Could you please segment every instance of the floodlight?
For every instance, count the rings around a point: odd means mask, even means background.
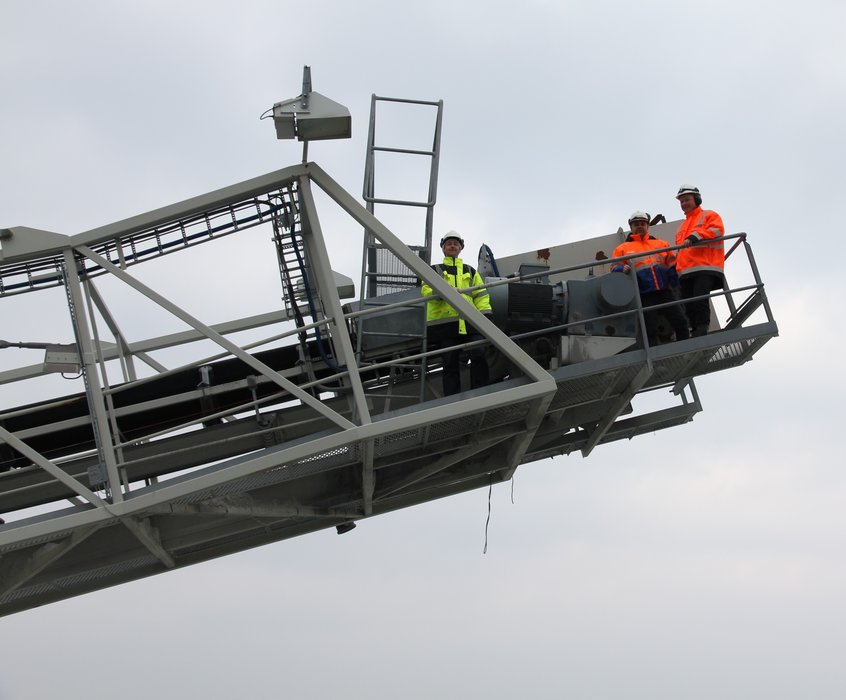
[[[278,139],[291,139],[296,138],[300,141],[339,139],[351,137],[351,115],[346,107],[312,90],[310,68],[304,65],[303,84],[303,91],[300,96],[274,104],[272,109],[274,122]]]

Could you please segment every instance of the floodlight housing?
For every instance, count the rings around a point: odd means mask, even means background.
[[[310,66],[304,66],[303,91],[300,96],[274,104],[272,110],[274,122],[278,139],[291,139],[296,138],[300,141],[339,139],[351,137],[351,115],[346,107],[312,90],[311,83]]]

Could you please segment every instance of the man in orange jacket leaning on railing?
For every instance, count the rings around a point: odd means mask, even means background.
[[[721,217],[716,212],[702,209],[702,200],[699,189],[692,185],[681,185],[676,197],[686,218],[677,231],[675,244],[686,246],[677,252],[676,266],[680,279],[681,295],[684,300],[706,295],[713,290],[724,288],[724,246],[722,238],[726,233]],[[710,299],[706,298],[685,302],[685,308],[694,337],[706,335],[709,329],[711,312]]]
[[[616,247],[613,253],[614,258],[645,253],[651,254],[620,261],[612,268],[612,272],[630,273],[634,268],[637,279],[642,305],[645,309],[651,306],[672,302],[676,300],[674,289],[679,285],[675,267],[675,255],[673,251],[659,250],[671,246],[668,242],[655,238],[649,234],[649,214],[637,210],[630,217],[628,222],[631,232],[625,241]],[[674,304],[655,311],[644,311],[644,318],[649,345],[655,345],[658,341],[658,314],[664,315],[675,333],[676,340],[683,340],[689,338],[688,321],[678,304]]]

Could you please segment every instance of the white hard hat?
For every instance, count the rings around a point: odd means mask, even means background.
[[[448,239],[454,239],[458,241],[462,249],[466,246],[463,238],[455,231],[451,230],[444,235],[441,239],[439,244],[441,248]]]
[[[639,210],[632,213],[629,218],[627,222],[631,224],[633,221],[644,220],[648,223],[650,221],[650,217],[648,213]]]
[[[695,196],[699,196],[700,194],[698,187],[688,184],[684,184],[680,186],[680,187],[676,196],[677,199],[686,194],[691,194]]]

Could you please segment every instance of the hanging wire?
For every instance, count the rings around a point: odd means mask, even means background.
[[[491,503],[493,479],[492,476],[489,484],[487,516],[485,526],[485,537],[483,550],[483,554],[486,554],[488,541],[488,531],[491,514]],[[514,477],[512,474],[511,483],[511,500],[512,506],[515,502],[514,497],[514,488],[515,482]]]
[[[485,539],[484,543],[483,554],[486,554],[487,550],[488,542],[488,528],[490,520],[491,512],[491,500],[493,479],[491,478],[489,485],[488,502],[487,517],[485,525]]]

